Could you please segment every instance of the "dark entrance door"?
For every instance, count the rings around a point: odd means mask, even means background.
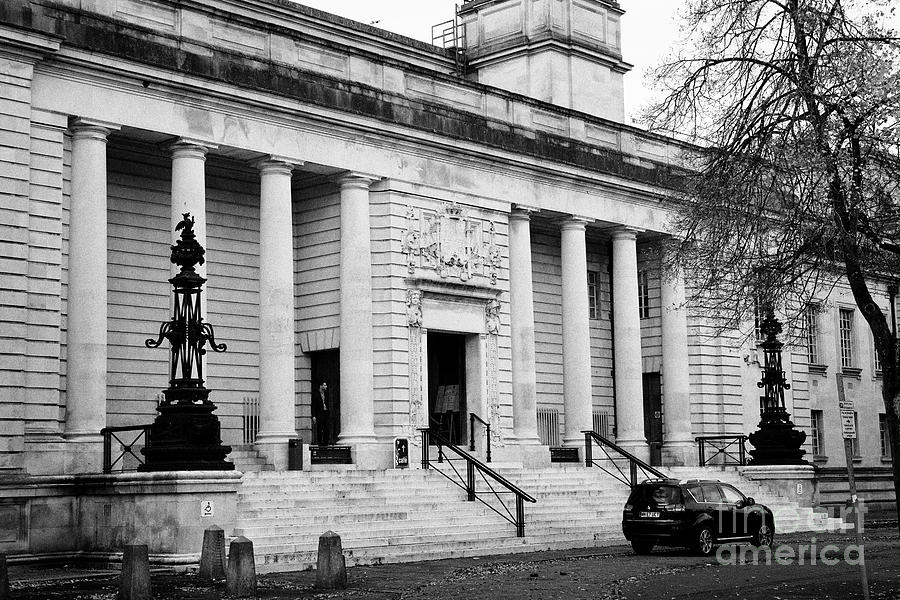
[[[465,335],[429,332],[427,336],[428,352],[428,390],[430,427],[454,444],[462,444],[466,442],[466,433],[465,420],[467,415],[465,381]]]
[[[650,452],[650,464],[656,466],[661,464],[662,436],[661,387],[661,380],[660,373],[643,373],[643,399],[645,428],[645,435],[649,444]]]
[[[312,409],[312,445],[318,445],[323,446],[336,444],[340,429],[340,403],[339,390],[340,378],[338,350],[316,352],[311,354]]]

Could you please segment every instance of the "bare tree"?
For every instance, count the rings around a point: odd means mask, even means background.
[[[683,16],[684,38],[675,56],[653,74],[666,95],[646,115],[651,128],[692,141],[699,149],[672,225],[685,236],[676,255],[696,285],[696,301],[730,327],[748,320],[756,298],[778,300],[781,310],[798,312],[810,299],[827,295],[837,280],[845,280],[872,333],[881,360],[883,397],[891,439],[895,488],[900,508],[900,367],[896,334],[888,312],[875,302],[876,290],[900,278],[900,40],[889,24],[896,18],[893,0],[689,0]]]

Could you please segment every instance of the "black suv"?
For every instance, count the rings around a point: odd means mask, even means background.
[[[711,555],[715,543],[748,541],[757,546],[771,546],[775,530],[774,517],[770,509],[745,496],[731,485],[717,481],[702,480],[651,479],[634,486],[623,511],[623,533],[637,554],[648,554],[656,544],[691,547],[702,555]]]

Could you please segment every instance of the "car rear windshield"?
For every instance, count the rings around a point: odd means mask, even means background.
[[[678,504],[682,503],[682,494],[680,488],[674,485],[660,484],[646,484],[636,486],[633,490],[629,498],[628,503],[633,505],[637,508],[641,508],[649,506],[657,506]]]

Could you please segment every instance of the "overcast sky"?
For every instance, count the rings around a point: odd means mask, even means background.
[[[623,59],[634,65],[634,69],[625,76],[626,90],[626,114],[630,121],[647,99],[643,78],[644,71],[662,58],[676,37],[677,25],[674,19],[677,8],[682,4],[682,0],[620,0],[620,4],[626,11],[623,21]],[[297,0],[302,4],[310,6],[424,41],[431,42],[431,26],[452,19],[455,4],[461,0]]]

